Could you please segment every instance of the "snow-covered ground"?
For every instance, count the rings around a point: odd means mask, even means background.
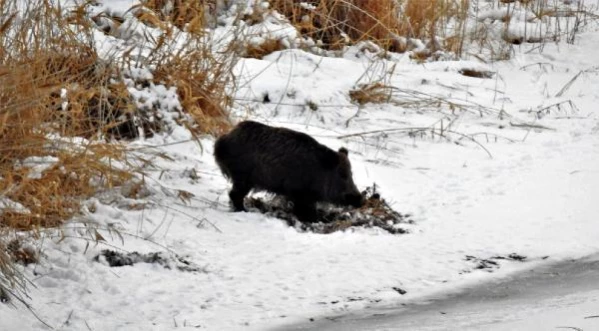
[[[149,156],[165,153],[169,159],[155,157],[156,168],[147,169],[147,192],[135,200],[108,193],[90,201],[87,218],[97,223],[105,241],[95,244],[79,238],[84,225],[76,221],[44,239],[41,263],[24,268],[30,281],[31,307],[39,319],[19,305],[0,304],[0,330],[38,330],[47,324],[58,330],[165,330],[185,327],[216,330],[259,330],[363,308],[396,304],[546,264],[599,252],[599,114],[596,107],[599,102],[599,28],[587,27],[573,43],[546,43],[541,53],[534,45],[516,46],[513,59],[490,64],[468,61],[452,61],[417,64],[406,55],[395,55],[386,61],[356,48],[341,58],[322,57],[299,50],[287,50],[268,55],[263,60],[245,59],[236,66],[240,87],[236,95],[235,116],[307,132],[331,148],[347,146],[357,186],[362,189],[376,184],[381,194],[398,212],[411,214],[415,224],[404,225],[410,233],[396,236],[374,229],[352,229],[327,235],[301,232],[278,219],[254,212],[231,213],[227,193],[230,185],[220,173],[212,157],[213,138],[204,138],[199,146],[183,128],[130,144]],[[93,259],[104,249],[146,252],[166,252],[173,257],[168,269],[158,264],[142,263],[116,268]],[[375,81],[391,88],[389,103],[358,105],[350,101],[350,90]],[[466,77],[459,70],[476,68],[496,73],[489,79]],[[483,259],[498,262],[489,269],[477,269]],[[514,253],[527,258],[523,261],[497,259]],[[177,261],[175,254],[190,264]]]
[[[275,330],[321,330],[325,331],[376,330],[436,331],[449,330],[467,330],[516,331],[564,329],[579,330],[597,330],[599,326],[599,300],[597,286],[599,282],[599,256],[595,255],[587,258],[566,261],[537,268],[480,284],[459,289],[452,293],[447,292],[431,296],[409,304],[403,303],[394,307],[376,308],[329,317],[316,322],[306,322],[295,325],[285,325]]]

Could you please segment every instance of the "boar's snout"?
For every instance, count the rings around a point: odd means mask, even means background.
[[[365,201],[364,197],[358,192],[354,193],[352,193],[346,194],[344,198],[345,202],[345,204],[358,208],[364,205]]]

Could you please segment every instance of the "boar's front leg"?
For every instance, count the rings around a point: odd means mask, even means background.
[[[251,186],[244,182],[238,181],[234,181],[233,186],[229,194],[230,199],[232,203],[234,211],[246,211],[243,201],[245,196],[248,194],[251,189]]]
[[[316,201],[311,199],[303,198],[293,198],[293,211],[297,218],[303,223],[312,223],[317,221],[316,205]]]

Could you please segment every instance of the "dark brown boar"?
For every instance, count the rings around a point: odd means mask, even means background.
[[[343,147],[337,152],[319,143],[307,134],[284,128],[272,127],[254,121],[245,121],[238,124],[231,132],[218,138],[215,144],[214,153],[216,161],[224,175],[232,181],[233,186],[229,194],[234,210],[244,211],[243,198],[252,190],[262,190],[285,196],[292,201],[294,214],[303,222],[316,222],[316,202],[326,202],[359,207],[364,203],[364,199],[354,184],[347,150]]]

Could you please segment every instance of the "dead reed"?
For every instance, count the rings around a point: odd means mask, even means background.
[[[132,65],[152,68],[153,83],[176,88],[181,108],[180,124],[187,126],[196,137],[205,133],[217,134],[229,128],[228,107],[234,80],[232,73],[236,55],[226,49],[235,36],[227,36],[228,41],[215,40],[205,29],[210,7],[208,2],[174,1],[178,5],[170,9],[165,1],[148,1],[131,9],[139,23],[163,32],[159,40],[146,40],[140,49],[151,43],[150,54],[141,61],[128,52],[122,53],[118,62],[100,58],[94,44],[94,34],[98,30],[118,39],[116,31],[126,18],[109,16],[106,12],[89,18],[87,7],[91,3],[65,8],[49,0],[30,2],[9,0],[0,2],[0,299],[26,296],[24,279],[14,264],[16,260],[4,249],[17,234],[35,238],[46,228],[59,226],[82,212],[82,203],[99,192],[130,183],[141,171],[137,165],[141,163],[123,144],[113,139],[136,138],[142,133],[149,134],[163,127],[146,125],[150,115],[137,108],[123,76]]]
[[[222,39],[215,39],[206,29],[207,22],[211,16],[214,5],[212,2],[196,2],[174,1],[182,6],[168,10],[170,6],[164,1],[152,0],[143,2],[145,9],[143,13],[144,20],[165,22],[160,27],[163,31],[162,37],[154,44],[148,57],[141,65],[153,68],[154,83],[169,86],[175,86],[183,111],[188,118],[179,122],[189,128],[195,135],[207,133],[217,135],[227,131],[230,127],[228,109],[231,104],[230,93],[234,90],[235,78],[232,71],[237,59],[237,54],[233,49],[236,45],[235,40],[239,37],[234,29]],[[178,40],[184,40],[183,45],[175,46]]]
[[[270,0],[272,8],[284,14],[302,34],[320,42],[326,49],[339,49],[346,45],[366,40],[372,41],[386,50],[394,52],[403,52],[410,49],[405,40],[413,38],[428,41],[435,41],[437,37],[441,37],[449,43],[441,46],[450,51],[461,51],[461,42],[469,4],[468,0],[327,0],[312,1],[307,5],[305,1],[289,0]]]

